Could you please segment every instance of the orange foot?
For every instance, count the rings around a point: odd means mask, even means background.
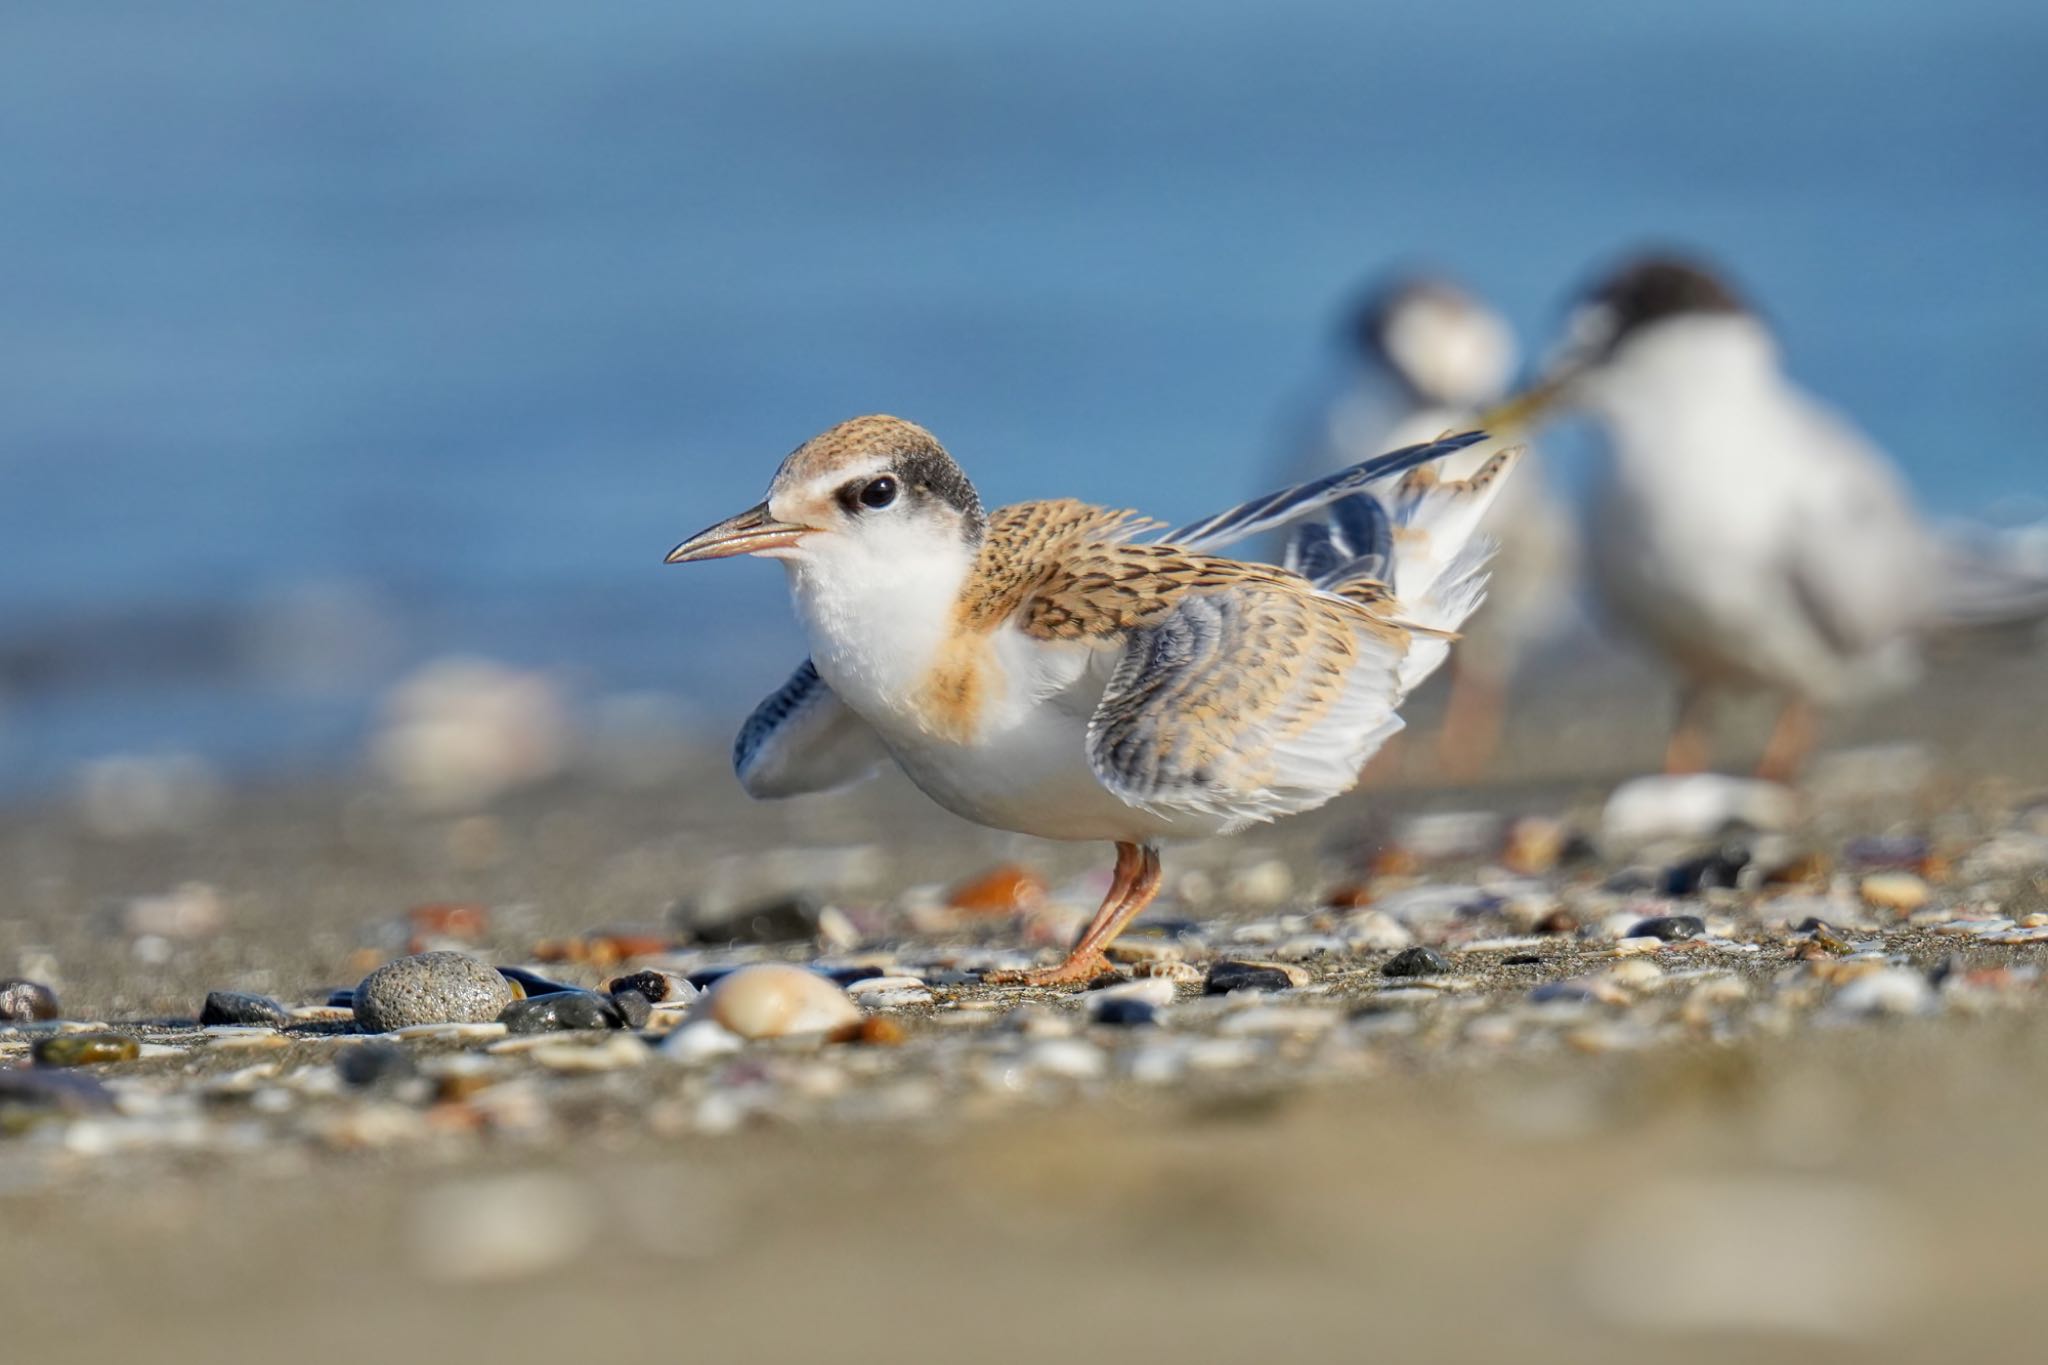
[[[984,984],[1048,987],[1085,984],[1103,975],[1112,974],[1115,970],[1100,951],[1071,956],[1057,966],[1023,971],[1003,971],[986,974],[982,979]]]

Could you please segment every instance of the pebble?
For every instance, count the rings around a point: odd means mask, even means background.
[[[571,1030],[607,1029],[623,1027],[624,1019],[609,997],[588,991],[566,990],[517,1000],[506,1006],[497,1017],[511,1034],[532,1034]]]
[[[74,1115],[112,1110],[115,1103],[113,1093],[90,1075],[10,1067],[0,1069],[0,1133],[6,1133],[10,1116],[17,1113]]]
[[[59,1018],[60,1012],[57,996],[48,986],[24,979],[16,978],[0,981],[0,1022],[11,1023],[44,1021]]]
[[[817,973],[798,967],[782,964],[758,964],[740,969],[720,979],[710,990],[706,1003],[710,1017],[741,1038],[757,1039],[827,1032],[858,1021],[861,1012],[844,990]]]
[[[1921,973],[1903,968],[1886,968],[1857,977],[1841,987],[1829,1003],[1828,1012],[1837,1016],[1899,1016],[1931,1013],[1940,1006],[1935,989]]]
[[[1906,872],[1882,872],[1864,877],[1857,888],[1864,903],[1875,909],[1907,914],[1924,907],[1932,895],[1927,883],[1916,875]]]
[[[1660,892],[1668,896],[1688,896],[1712,889],[1732,889],[1738,886],[1742,874],[1752,861],[1751,849],[1746,843],[1730,841],[1666,869],[1660,879]]]
[[[370,973],[355,989],[353,1000],[357,1023],[365,1032],[390,1032],[425,1024],[454,1023],[480,1023],[493,1020],[515,998],[510,983],[492,967],[467,953],[435,951],[399,959]]]
[[[703,1018],[686,1022],[669,1033],[660,1046],[661,1053],[671,1059],[683,1062],[695,1062],[735,1053],[743,1047],[743,1040],[715,1020]]]
[[[1798,809],[1795,794],[1779,784],[1709,773],[1647,776],[1626,782],[1611,795],[1601,817],[1602,842],[1612,848],[1627,849],[1666,839],[1701,840],[1718,836],[1732,827],[1771,830],[1787,829],[1796,821]]]
[[[1451,964],[1438,950],[1424,945],[1415,945],[1402,951],[1381,966],[1381,975],[1394,978],[1441,975],[1450,972]]]
[[[1044,879],[1028,869],[1016,864],[1003,864],[951,887],[945,894],[946,903],[954,909],[970,914],[1003,915],[1027,912],[1046,901],[1048,889]]]
[[[1158,1023],[1158,1007],[1147,1000],[1128,998],[1112,998],[1094,1002],[1090,1009],[1090,1017],[1095,1023],[1114,1026],[1139,1026],[1152,1025]]]
[[[1640,919],[1633,923],[1623,935],[1623,939],[1650,938],[1668,942],[1673,942],[1704,936],[1706,929],[1703,918],[1693,915],[1666,915]]]
[[[1250,962],[1225,959],[1213,963],[1208,970],[1203,985],[1204,995],[1217,995],[1246,990],[1283,990],[1307,984],[1309,977],[1305,971],[1287,964]]]
[[[32,1056],[37,1065],[58,1068],[132,1060],[142,1055],[141,1045],[135,1037],[112,1031],[88,1031],[53,1035],[37,1039],[32,1048]]]
[[[718,917],[698,920],[681,926],[693,941],[709,944],[772,944],[812,940],[817,934],[823,905],[816,898],[805,894],[781,896],[749,904]]]
[[[606,990],[615,996],[627,991],[637,992],[652,1004],[687,1003],[696,999],[702,992],[685,977],[672,972],[657,970],[644,970],[616,978],[607,983]]]
[[[335,1067],[342,1080],[351,1087],[364,1088],[392,1085],[413,1078],[417,1073],[417,1066],[408,1050],[393,1043],[369,1042],[347,1047],[336,1060]]]
[[[612,1005],[618,1013],[625,1028],[636,1030],[647,1028],[653,1018],[653,1004],[637,990],[627,989],[612,992],[610,996]]]
[[[202,1026],[228,1025],[281,1027],[292,1022],[292,1014],[288,1007],[268,996],[230,991],[212,991],[206,997],[198,1019]]]
[[[1357,948],[1370,951],[1398,951],[1414,943],[1414,934],[1397,919],[1381,910],[1368,910],[1349,919],[1342,928],[1344,939]]]

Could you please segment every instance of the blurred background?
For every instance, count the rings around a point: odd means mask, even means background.
[[[2042,515],[2048,179],[2040,153],[2048,10],[2027,0],[1636,5],[1187,0],[1169,8],[1051,0],[1011,10],[912,0],[860,6],[545,5],[519,0],[329,7],[117,1],[16,11],[0,44],[0,543],[0,788],[16,795],[108,776],[107,762],[173,764],[190,778],[352,769],[449,694],[505,716],[533,773],[606,736],[724,737],[802,653],[778,573],[758,563],[664,571],[660,556],[688,532],[754,500],[783,452],[843,416],[889,410],[932,427],[994,502],[1066,493],[1181,519],[1229,503],[1268,477],[1332,358],[1341,309],[1360,283],[1397,262],[1443,265],[1503,310],[1529,347],[1548,335],[1586,270],[1647,239],[1693,243],[1725,262],[1778,326],[1796,376],[1845,410],[1900,462],[1930,512],[2018,523]],[[1583,477],[1570,432],[1546,442],[1560,486]]]

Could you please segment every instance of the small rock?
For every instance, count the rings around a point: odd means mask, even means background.
[[[1282,990],[1307,984],[1310,979],[1306,971],[1284,964],[1221,960],[1211,965],[1204,980],[1203,990],[1205,995],[1217,995],[1243,990]]]
[[[370,1042],[347,1047],[336,1060],[336,1070],[345,1083],[358,1089],[390,1085],[409,1079],[417,1074],[417,1067],[407,1049],[392,1043]]]
[[[1091,1018],[1098,1024],[1117,1026],[1140,1026],[1156,1024],[1159,1009],[1147,1000],[1124,997],[1098,1001],[1091,1007]]]
[[[343,988],[331,991],[326,1000],[326,1006],[330,1008],[346,1009],[352,1012],[354,1005],[354,992],[352,988]]]
[[[1383,965],[1380,972],[1383,976],[1396,978],[1428,976],[1446,974],[1451,970],[1451,963],[1436,949],[1423,945],[1416,945],[1403,950]]]
[[[227,920],[227,907],[221,903],[220,893],[204,882],[188,882],[174,890],[155,896],[137,896],[121,914],[121,926],[131,934],[163,938],[201,938],[218,933]]]
[[[1733,889],[1738,886],[1742,873],[1752,862],[1752,851],[1746,843],[1730,841],[1666,869],[1662,874],[1660,890],[1666,896],[1686,896],[1712,889]]]
[[[1579,928],[1579,921],[1571,911],[1560,907],[1548,913],[1534,923],[1532,931],[1541,934],[1574,934]]]
[[[482,904],[467,902],[440,902],[414,906],[406,912],[407,925],[412,935],[418,937],[451,938],[474,942],[484,937],[489,927],[489,909]]]
[[[743,1044],[740,1038],[715,1020],[704,1018],[690,1021],[673,1030],[662,1042],[660,1051],[669,1058],[688,1063],[727,1055],[740,1050]]]
[[[1859,885],[1859,893],[1864,903],[1875,909],[1907,914],[1926,906],[1932,894],[1927,883],[1918,876],[1908,872],[1883,872],[1864,877]]]
[[[1001,915],[1027,912],[1045,901],[1048,891],[1045,881],[1028,869],[1016,864],[1003,864],[953,886],[945,894],[946,903],[956,910],[971,914]]]
[[[89,1075],[44,1071],[30,1068],[0,1067],[0,1134],[9,1131],[11,1120],[18,1115],[76,1115],[113,1110],[115,1104],[113,1093]]]
[[[701,992],[684,977],[670,972],[655,970],[645,970],[612,979],[605,989],[615,996],[629,991],[637,993],[653,1004],[686,1003],[695,999]]]
[[[799,893],[757,902],[712,919],[698,920],[682,926],[688,936],[697,942],[711,944],[753,943],[760,944],[781,943],[811,940],[817,935],[822,906],[815,897]]]
[[[646,1028],[652,1017],[652,1003],[636,989],[611,992],[611,1001],[625,1028],[636,1030]]]
[[[1652,938],[1668,942],[1679,941],[1699,937],[1705,934],[1705,926],[1702,917],[1691,915],[1666,915],[1646,918],[1636,921],[1622,937],[1627,938]]]
[[[860,1019],[860,1011],[845,991],[818,974],[795,966],[771,963],[744,967],[720,979],[710,990],[707,1001],[710,1017],[740,1037],[753,1039],[828,1032]]]
[[[366,1032],[387,1032],[422,1024],[490,1022],[514,999],[513,987],[494,968],[474,957],[451,951],[436,951],[399,959],[374,970],[358,985],[353,995],[357,1024]]]
[[[1901,968],[1886,968],[1857,977],[1840,988],[1827,1007],[1832,1014],[1851,1016],[1898,1016],[1928,1013],[1939,1007],[1935,989],[1919,972]]]
[[[576,991],[582,988],[555,981],[520,967],[510,966],[499,966],[495,970],[508,981],[517,986],[526,998]]]
[[[228,991],[214,991],[207,995],[198,1021],[204,1026],[262,1026],[281,1027],[293,1021],[291,1011],[273,998],[256,994]]]
[[[0,981],[0,1022],[13,1023],[51,1020],[60,1017],[59,1003],[55,994],[48,986],[19,978]]]
[[[1624,784],[1611,795],[1602,815],[1602,840],[1611,848],[1628,849],[1662,839],[1707,839],[1733,828],[1776,830],[1789,828],[1797,819],[1797,800],[1791,791],[1775,783],[1704,773],[1689,775],[1640,777]]]
[[[512,1035],[572,1030],[617,1028],[623,1025],[624,1019],[609,997],[586,991],[561,991],[515,1001],[505,1007],[497,1017]]]
[[[93,1031],[61,1034],[40,1038],[33,1044],[32,1055],[37,1065],[49,1067],[67,1067],[133,1060],[141,1055],[141,1045],[135,1037],[112,1031]]]

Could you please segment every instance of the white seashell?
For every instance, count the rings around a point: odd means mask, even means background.
[[[819,974],[786,964],[759,964],[737,970],[714,983],[707,997],[709,1017],[742,1038],[756,1039],[825,1032],[853,1023],[862,1017],[859,1009],[843,989]]]

